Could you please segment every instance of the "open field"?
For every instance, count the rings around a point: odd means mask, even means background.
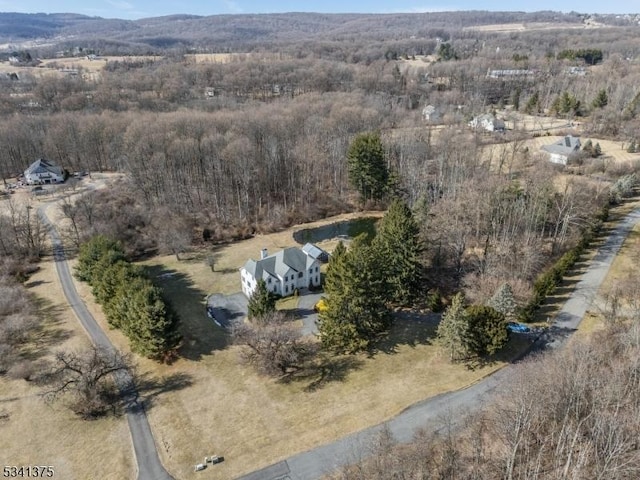
[[[52,75],[62,76],[67,75],[69,70],[82,70],[82,72],[88,80],[98,80],[99,74],[107,63],[117,61],[122,62],[154,60],[158,60],[163,57],[157,56],[100,56],[90,61],[85,55],[81,57],[69,57],[49,59],[45,59],[36,67],[14,65],[7,62],[0,62],[0,73],[6,73],[29,74],[38,77],[42,77]]]
[[[39,395],[40,389],[31,383],[21,380],[12,380],[7,377],[0,377],[0,457],[6,465],[47,465],[55,467],[55,478],[80,479],[135,479],[135,466],[126,418],[108,418],[92,421],[84,421],[77,418],[60,404],[47,405]],[[56,350],[68,351],[88,347],[89,341],[67,304],[58,281],[54,263],[50,258],[40,263],[40,270],[33,275],[26,284],[30,292],[37,297],[45,326],[32,347],[32,355],[44,360],[52,358],[52,352]]]

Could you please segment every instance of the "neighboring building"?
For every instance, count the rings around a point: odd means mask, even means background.
[[[479,129],[491,132],[498,131],[505,131],[505,122],[491,114],[484,114],[476,117],[467,124],[474,129]]]
[[[524,77],[530,77],[535,75],[534,71],[526,69],[510,69],[496,70],[488,69],[487,73],[487,77],[496,79],[500,78],[507,79],[516,79]]]
[[[252,295],[257,285],[257,281],[262,278],[265,282],[268,290],[278,295],[285,297],[293,294],[296,290],[320,286],[321,282],[320,266],[321,262],[320,257],[324,251],[308,243],[303,249],[292,247],[279,251],[272,255],[268,255],[266,249],[262,250],[260,260],[249,259],[240,270],[242,289],[243,293],[248,297]]]
[[[25,183],[32,185],[58,183],[62,183],[65,179],[64,170],[59,166],[55,165],[49,161],[44,159],[38,159],[29,166],[24,172]]]
[[[541,147],[542,150],[550,154],[550,162],[558,164],[567,165],[568,161],[574,156],[579,153],[581,147],[581,143],[579,138],[569,135],[555,143],[550,145],[545,145]]]
[[[440,121],[442,116],[440,112],[432,105],[426,105],[422,111],[422,116],[425,121],[433,123],[436,123]]]

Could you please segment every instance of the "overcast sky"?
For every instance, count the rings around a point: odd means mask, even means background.
[[[200,15],[244,13],[307,12],[340,13],[346,12],[375,13],[448,11],[460,10],[527,11],[552,10],[565,12],[574,11],[582,13],[640,13],[640,0],[442,0],[321,0],[274,1],[244,0],[191,0],[187,1],[173,0],[0,0],[0,11],[32,13],[41,12],[49,13],[68,12],[108,18],[134,19],[182,13]]]

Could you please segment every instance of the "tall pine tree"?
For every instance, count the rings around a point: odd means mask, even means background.
[[[458,361],[468,358],[470,351],[469,344],[470,334],[469,325],[466,316],[464,297],[462,293],[458,293],[453,298],[451,304],[446,310],[443,315],[437,330],[437,337],[440,343],[448,353],[451,361]]]
[[[359,192],[363,201],[382,199],[385,195],[389,178],[389,174],[386,163],[384,149],[379,134],[375,133],[365,133],[359,135],[354,139],[349,148],[347,154],[349,179],[351,183]]]
[[[379,267],[380,261],[375,249],[361,236],[353,241],[349,250],[345,252],[342,246],[336,249],[330,260],[325,282],[325,298],[326,308],[319,316],[319,333],[323,347],[340,352],[354,352],[365,349],[382,333],[387,330],[390,324],[390,316],[385,304],[385,283]]]
[[[163,301],[160,289],[154,286],[146,279],[138,278],[133,282],[125,303],[127,308],[125,315],[125,322],[122,329],[129,339],[133,351],[151,359],[161,360],[172,354],[178,346],[181,340],[181,336],[177,330],[178,320],[173,310]]]
[[[396,198],[392,203],[377,228],[377,234],[373,241],[373,245],[382,261],[379,268],[383,270],[387,286],[387,300],[395,304],[408,305],[412,303],[420,287],[422,267],[420,261],[421,243],[419,237],[420,231],[411,210],[404,201]]]

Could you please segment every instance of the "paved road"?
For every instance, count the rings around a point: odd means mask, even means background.
[[[354,462],[370,454],[368,447],[371,438],[387,426],[398,442],[410,442],[417,430],[423,428],[439,428],[444,418],[459,417],[484,405],[498,386],[508,381],[514,370],[513,366],[508,366],[468,388],[439,395],[413,405],[389,421],[349,435],[329,444],[296,455],[263,469],[244,476],[239,480],[315,480],[346,464]],[[630,214],[615,228],[596,255],[568,300],[557,316],[554,323],[546,334],[538,339],[534,348],[557,348],[564,344],[569,335],[576,330],[586,311],[591,304],[615,257],[629,232],[640,220],[640,209]]]
[[[130,378],[128,374],[118,375],[117,380],[126,403],[126,414],[137,463],[138,475],[138,480],[173,480],[161,464],[153,437],[143,405],[138,400],[138,393],[130,387]],[[48,229],[52,243],[57,272],[66,298],[94,345],[110,350],[114,348],[107,336],[97,323],[78,294],[72,279],[66,259],[62,241],[55,227],[49,220],[45,212],[46,206],[54,203],[50,202],[38,208],[37,214]]]

